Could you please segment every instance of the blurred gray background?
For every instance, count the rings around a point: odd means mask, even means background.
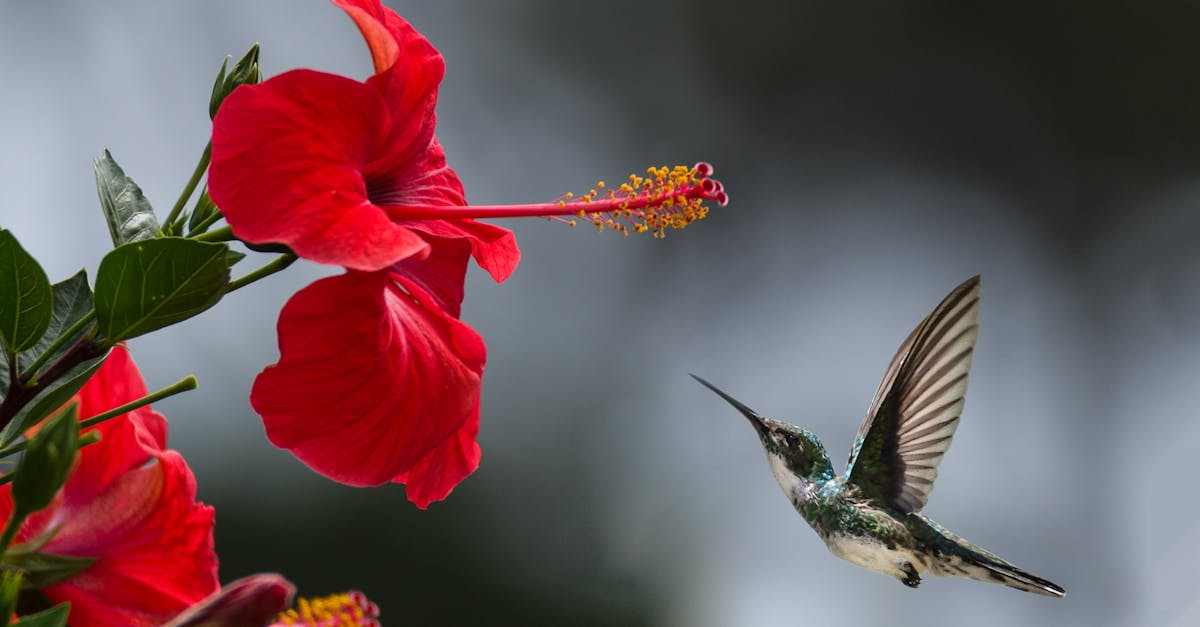
[[[702,222],[663,241],[590,232],[536,219],[512,222],[525,257],[513,278],[499,287],[475,268],[469,276],[464,318],[485,336],[490,351],[483,396],[482,467],[446,501],[418,512],[396,487],[365,490],[333,485],[268,443],[246,400],[255,373],[276,358],[274,319],[288,295],[332,269],[302,264],[178,327],[132,342],[152,389],[194,372],[203,388],[159,405],[198,478],[202,499],[215,505],[222,580],[262,570],[281,570],[311,596],[357,586],[381,604],[388,625],[1116,625],[1193,625],[1200,621],[1195,565],[1200,553],[1194,458],[1200,442],[1194,397],[1200,370],[1200,253],[1199,5],[1192,3],[1012,3],[969,9],[954,3],[481,1],[394,3],[447,57],[438,133],[473,202],[545,201],[653,165],[711,161],[734,201]],[[110,244],[95,198],[90,161],[106,146],[163,213],[170,207],[207,139],[207,97],[220,60],[260,40],[267,74],[303,66],[365,78],[371,61],[352,22],[322,0],[0,3],[0,219],[59,281],[83,266],[92,271]],[[686,376],[698,372],[765,414],[805,425],[824,439],[839,470],[886,363],[904,336],[948,290],[975,272],[984,276],[981,330],[964,418],[926,512],[946,526],[1069,590],[1062,602],[964,580],[928,579],[918,592],[833,558],[781,494],[744,419]]]

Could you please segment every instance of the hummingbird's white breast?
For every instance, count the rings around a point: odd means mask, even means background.
[[[815,488],[813,484],[795,475],[788,467],[782,456],[776,453],[766,453],[773,474],[784,492],[794,505],[799,507],[799,503],[812,500]]]
[[[830,552],[837,557],[853,564],[904,580],[906,575],[903,566],[907,563],[912,565],[918,575],[928,570],[930,566],[927,556],[899,547],[890,550],[883,542],[869,536],[856,536],[839,533],[834,533],[825,540]]]

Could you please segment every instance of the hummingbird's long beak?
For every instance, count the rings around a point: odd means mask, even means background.
[[[762,416],[739,401],[735,399],[704,379],[694,374],[688,373],[697,381],[718,395],[730,404],[746,417],[758,432],[762,434],[766,432],[768,428],[764,422]]]

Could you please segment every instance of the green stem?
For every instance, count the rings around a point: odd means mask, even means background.
[[[187,202],[191,197],[208,167],[211,160],[212,145],[210,141],[206,146],[198,163],[190,179],[173,207],[167,217],[165,223],[166,228],[175,233],[174,222],[179,216]]]
[[[93,308],[85,314],[65,331],[58,336],[26,369],[29,383],[35,385],[38,369],[64,345],[82,330],[95,318],[96,313]]]
[[[297,260],[297,256],[289,253],[281,256],[252,272],[231,282],[227,288],[226,293],[232,292],[273,274],[284,270]]]
[[[25,512],[22,512],[20,507],[14,506],[12,514],[4,528],[3,533],[0,537],[0,554],[5,553],[13,540],[24,520],[29,514]]]
[[[87,419],[80,422],[80,429],[88,428],[110,419],[174,395],[198,388],[198,381],[194,375],[190,375],[169,386],[134,401],[130,402]],[[0,455],[5,451],[0,450]]]
[[[8,457],[27,448],[29,440],[27,439],[12,444],[6,447],[0,449],[0,457]],[[97,443],[101,438],[98,432],[93,431],[79,435],[78,447],[80,448]],[[10,481],[14,473],[10,472],[0,478],[0,485]]]
[[[198,237],[199,234],[203,234],[208,228],[224,217],[218,209],[192,228],[189,229],[189,237]]]
[[[9,388],[5,397],[0,403],[0,433],[15,418],[22,408],[40,393],[74,367],[86,361],[106,355],[112,345],[95,343],[91,340],[95,327],[90,331],[86,332],[68,348],[38,376],[38,384],[27,385],[14,374],[10,379]]]
[[[27,448],[28,440],[21,440],[0,449],[0,457],[7,457],[24,450]],[[10,472],[5,476],[6,478],[14,474]]]
[[[227,226],[211,231],[202,233],[190,238],[197,241],[214,242],[221,242],[230,241],[237,238],[232,231],[231,227]]]

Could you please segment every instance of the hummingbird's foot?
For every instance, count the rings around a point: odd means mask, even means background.
[[[901,580],[904,585],[916,589],[921,584],[921,578],[911,563],[906,562],[903,566],[902,569],[906,576],[905,578]]]

